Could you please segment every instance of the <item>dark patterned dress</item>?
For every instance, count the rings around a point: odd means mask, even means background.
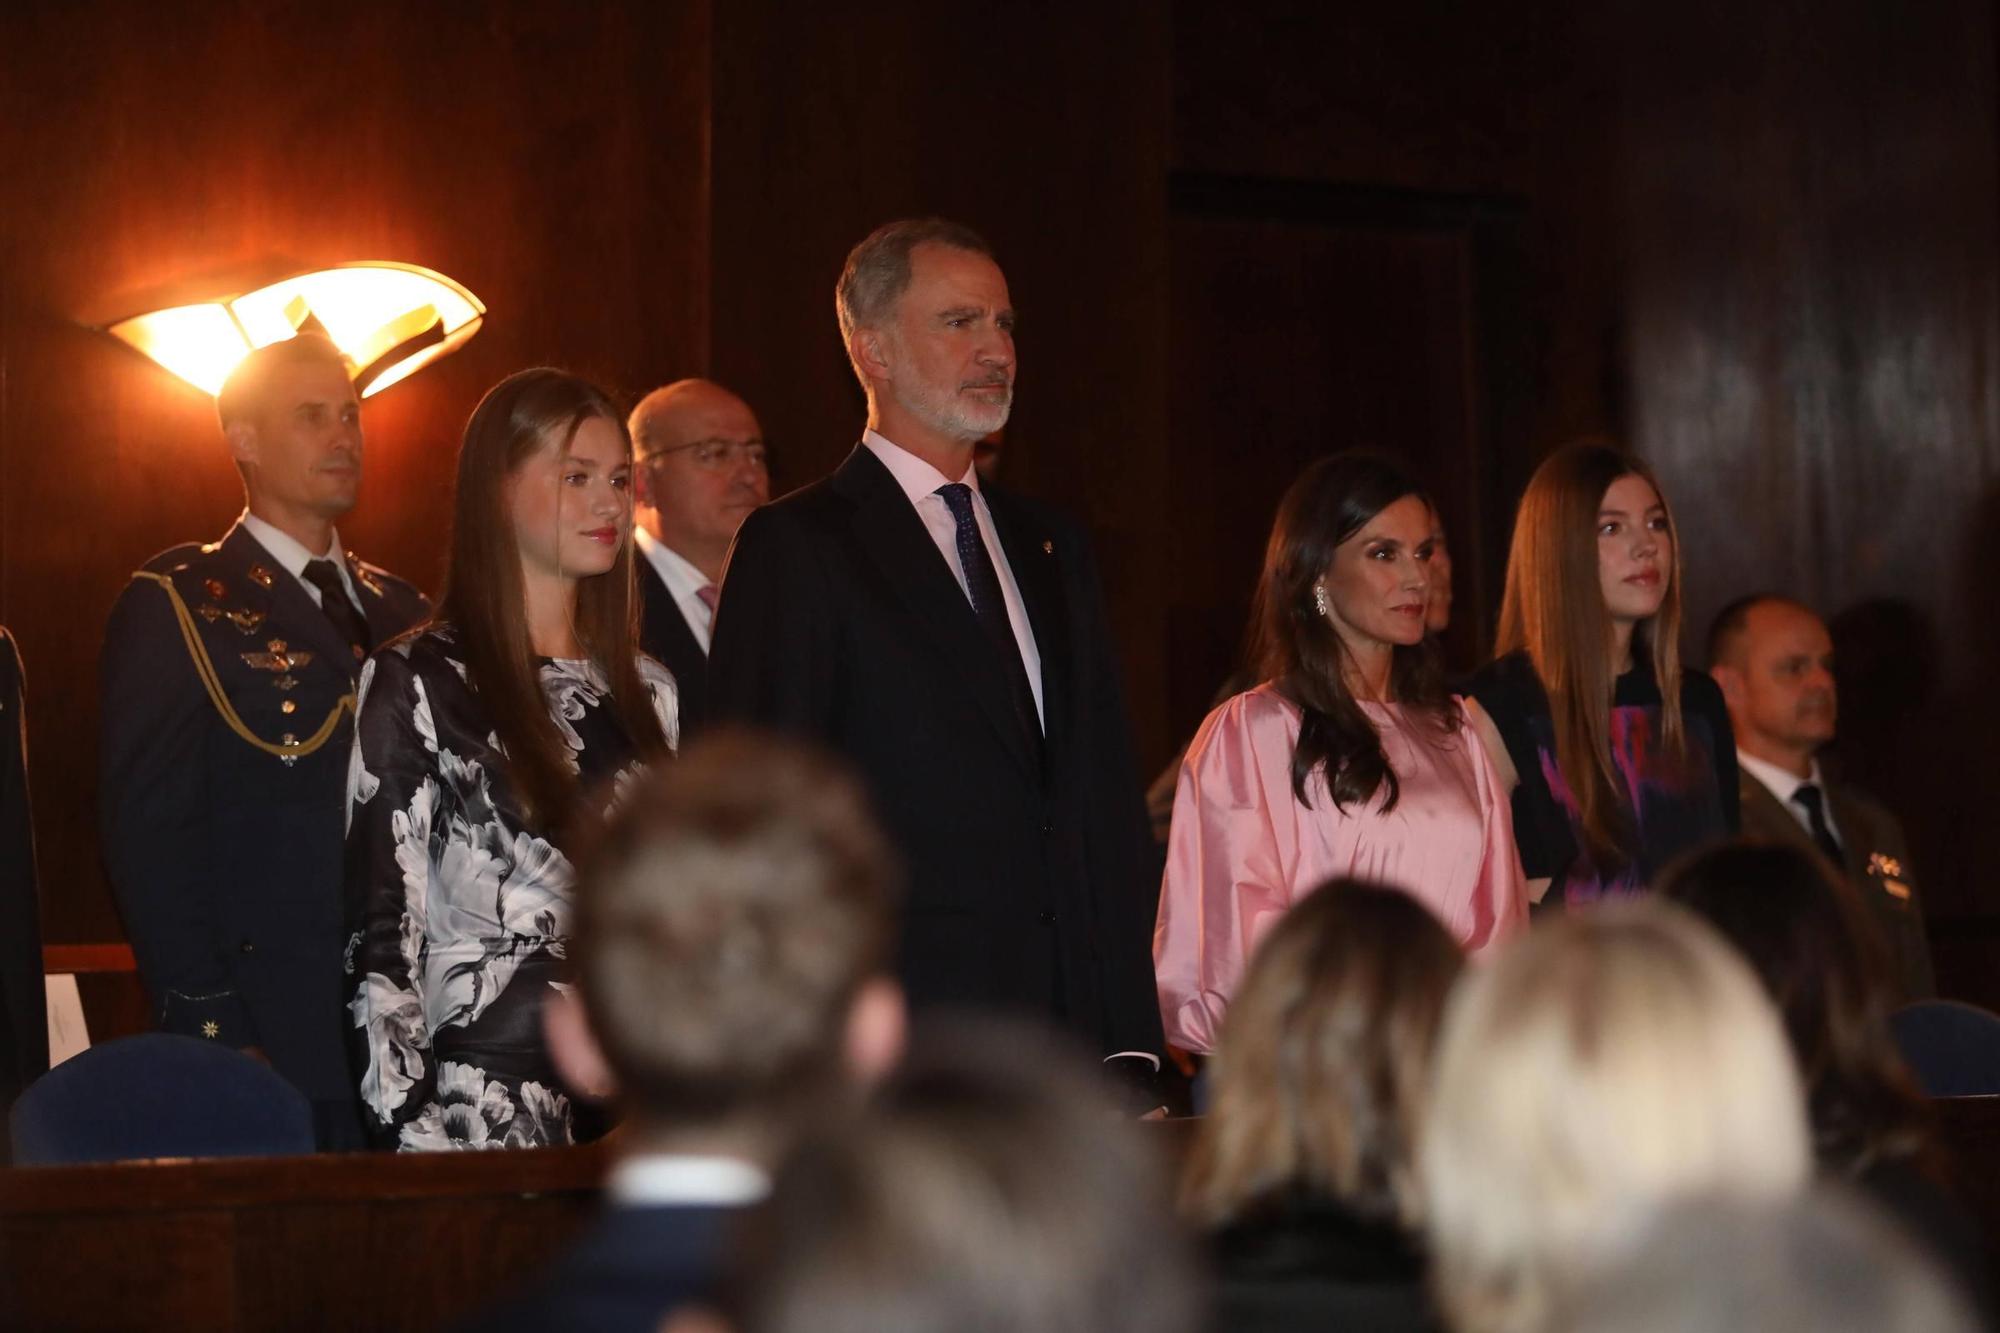
[[[437,626],[387,647],[367,664],[360,681],[347,802],[348,975],[354,988],[348,1008],[360,1047],[361,1097],[375,1139],[403,1150],[549,1146],[574,1141],[573,1111],[547,1055],[541,1029],[541,1005],[561,982],[569,930],[573,869],[562,852],[526,821],[505,773],[490,717],[471,687],[450,626]],[[539,680],[583,787],[621,789],[637,770],[637,755],[614,710],[603,675],[588,661],[541,659]],[[669,672],[642,656],[641,675],[670,744],[677,734],[676,692]]]
[[[1681,853],[1732,835],[1740,828],[1738,775],[1732,729],[1720,690],[1703,671],[1683,670],[1680,693],[1687,753],[1678,759],[1661,744],[1662,696],[1649,665],[1642,662],[1616,679],[1611,717],[1612,760],[1638,834],[1637,859],[1623,867],[1598,867],[1585,848],[1579,809],[1557,763],[1554,725],[1547,696],[1525,653],[1498,658],[1474,676],[1466,688],[1492,719],[1519,776],[1512,800],[1515,836],[1525,878],[1552,880],[1539,906],[1543,909],[1643,891],[1655,873]]]

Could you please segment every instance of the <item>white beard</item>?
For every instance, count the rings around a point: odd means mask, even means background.
[[[890,390],[900,404],[926,426],[944,435],[969,442],[975,442],[1003,428],[1009,419],[1013,394],[1011,385],[1000,402],[988,404],[965,396],[955,388],[946,390],[914,376],[890,381]],[[891,343],[900,361],[902,348]]]

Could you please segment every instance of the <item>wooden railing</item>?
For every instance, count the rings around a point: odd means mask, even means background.
[[[595,1205],[609,1154],[595,1148],[407,1156],[364,1154],[302,1158],[162,1162],[19,1170],[0,1178],[0,1326],[10,1329],[283,1330],[445,1330],[530,1276],[559,1250]],[[2000,1097],[1940,1101],[1941,1128],[1958,1196],[1993,1239],[2000,1236]],[[1169,1158],[1186,1151],[1191,1122],[1140,1127],[1159,1138]]]

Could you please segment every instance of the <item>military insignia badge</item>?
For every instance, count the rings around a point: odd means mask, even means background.
[[[238,630],[246,635],[255,633],[264,621],[267,613],[245,609],[226,611],[227,618]],[[205,615],[208,608],[203,608]]]
[[[280,689],[287,689],[297,682],[288,677],[293,668],[309,665],[315,655],[309,651],[289,650],[285,639],[274,639],[267,642],[265,653],[247,652],[241,654],[242,661],[253,669],[273,672],[278,678],[275,682]]]
[[[1899,860],[1879,852],[1870,853],[1867,871],[1868,875],[1877,881],[1886,893],[1902,902],[1908,902],[1912,896],[1911,889],[1902,879],[1903,869]]]
[[[273,577],[272,572],[260,565],[252,565],[249,571],[249,577],[262,587],[269,589],[273,583]]]
[[[211,602],[197,608],[197,613],[208,623],[213,624],[225,614],[221,607]]]
[[[205,579],[203,587],[211,599],[222,599],[226,594],[226,586],[220,580],[213,578]]]

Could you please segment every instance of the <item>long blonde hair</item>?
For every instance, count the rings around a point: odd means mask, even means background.
[[[1530,479],[1517,510],[1495,648],[1496,656],[1525,652],[1549,700],[1558,766],[1578,808],[1583,839],[1594,863],[1605,869],[1621,868],[1636,858],[1636,829],[1611,756],[1611,708],[1618,666],[1611,658],[1611,620],[1601,589],[1596,522],[1606,492],[1621,476],[1638,476],[1652,486],[1667,517],[1674,552],[1665,595],[1657,613],[1634,629],[1633,659],[1645,650],[1661,695],[1661,739],[1667,756],[1678,762],[1687,754],[1680,694],[1682,670],[1679,651],[1682,611],[1682,574],[1678,529],[1664,493],[1651,469],[1630,454],[1604,443],[1585,441],[1559,448],[1545,459]]]
[[[1359,1216],[1414,1229],[1421,1218],[1413,1164],[1416,1129],[1429,1086],[1430,1057],[1447,996],[1462,966],[1462,952],[1428,910],[1398,890],[1336,879],[1315,890],[1284,917],[1261,944],[1229,1008],[1213,1064],[1214,1100],[1189,1160],[1181,1192],[1182,1210],[1199,1225],[1217,1227],[1296,1189],[1329,1196]]]

